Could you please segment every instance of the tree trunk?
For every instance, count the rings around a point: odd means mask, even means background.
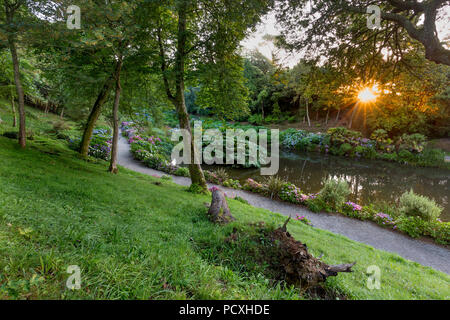
[[[311,123],[309,115],[309,109],[308,100],[306,100],[306,116],[308,121],[308,125],[310,128],[311,124]]]
[[[327,111],[325,125],[327,126],[328,125],[328,121],[330,112],[330,110],[328,107]]]
[[[352,127],[354,117],[356,113],[357,107],[357,105],[355,105],[355,107],[353,109],[350,120],[348,127],[348,129],[351,129]]]
[[[179,13],[178,26],[178,40],[175,66],[176,82],[176,94],[174,102],[177,112],[179,118],[180,128],[189,131],[191,138],[191,162],[189,166],[190,175],[192,184],[196,184],[205,191],[207,191],[207,185],[201,166],[197,160],[197,152],[191,130],[189,118],[186,107],[184,94],[185,90],[184,78],[187,34],[186,26],[187,22],[187,1],[182,1],[178,9]]]
[[[218,224],[226,224],[230,222],[235,220],[231,213],[226,200],[224,193],[216,187],[213,187],[212,196],[212,200],[211,204],[209,208],[208,214],[212,222]]]
[[[272,232],[271,239],[275,246],[277,246],[278,260],[284,269],[287,284],[293,284],[299,287],[304,291],[317,286],[326,281],[328,277],[337,275],[342,272],[352,272],[352,268],[356,263],[337,265],[328,265],[311,255],[308,251],[307,245],[295,240],[289,233],[286,227],[290,217],[286,222],[283,227],[279,228]]]
[[[266,119],[265,118],[264,111],[264,101],[262,100],[261,108],[262,116],[262,120]]]
[[[19,63],[19,59],[17,53],[16,45],[15,41],[15,37],[11,32],[7,38],[12,58],[14,73],[14,77],[17,94],[18,98],[19,112],[19,143],[22,148],[26,148],[26,127],[25,112],[24,93],[22,85],[20,78]],[[5,2],[7,21],[8,24],[12,24],[13,17],[11,12]]]
[[[113,115],[114,123],[113,140],[111,158],[109,170],[112,173],[117,174],[118,170],[117,165],[117,154],[119,135],[119,121],[118,112],[120,100],[121,90],[122,90],[120,82],[120,76],[122,64],[122,57],[120,57],[116,71],[115,77],[116,81],[115,98],[113,108]]]
[[[60,114],[60,119],[62,120],[64,116],[64,107],[63,107]]]
[[[338,110],[335,122],[337,123],[339,121],[340,111],[341,111],[339,108]]]
[[[17,122],[16,115],[15,103],[14,99],[13,90],[11,86],[11,102],[13,118],[13,127],[16,127],[17,124],[15,123]]]
[[[87,157],[88,155],[90,142],[91,142],[93,131],[95,127],[96,122],[101,112],[102,107],[107,100],[110,91],[114,83],[114,77],[110,76],[106,81],[103,87],[100,92],[88,118],[84,131],[79,151],[82,156]]]

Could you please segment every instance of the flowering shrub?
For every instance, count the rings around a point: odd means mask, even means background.
[[[88,155],[96,158],[105,160],[109,160],[111,155],[112,139],[111,131],[107,129],[97,129],[93,131],[93,134],[89,148]],[[69,147],[74,150],[78,151],[80,147],[81,139],[79,138],[73,140],[69,140]]]
[[[323,148],[323,151],[328,152],[329,147],[325,140],[326,140],[327,136],[320,133],[312,133],[307,131],[292,129],[293,128],[283,131],[280,136],[282,147],[289,149],[293,149],[301,151],[321,151]]]
[[[269,191],[267,185],[259,183],[254,180],[250,178],[249,177],[243,187],[245,191],[246,190],[257,193],[265,195],[269,195]]]
[[[312,224],[309,219],[308,219],[304,216],[300,216],[298,214],[294,220],[301,222],[307,225],[312,226]]]
[[[358,212],[362,211],[362,207],[359,205],[353,202],[349,202],[351,201],[345,203],[345,205],[353,211],[355,212],[358,211]]]
[[[380,212],[374,216],[374,221],[384,226],[393,227],[393,229],[398,229],[394,220],[390,215]]]
[[[299,204],[304,203],[307,199],[309,197],[301,193],[301,189],[296,186],[293,184],[289,183],[285,183],[282,187],[279,195],[280,199],[291,203]]]

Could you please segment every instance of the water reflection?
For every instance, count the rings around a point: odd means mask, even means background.
[[[444,207],[443,220],[450,221],[450,207],[449,203],[450,185],[450,170],[431,168],[416,168],[382,161],[359,159],[350,159],[341,157],[327,156],[316,153],[293,153],[281,152],[280,157],[280,167],[279,176],[301,187],[305,193],[315,193],[321,189],[323,179],[330,177],[337,179],[345,179],[352,187],[352,200],[364,204],[380,200],[395,202],[401,194],[412,189],[417,193],[434,199]],[[244,181],[248,178],[261,178],[259,169],[240,169],[228,168],[227,170],[232,178]]]

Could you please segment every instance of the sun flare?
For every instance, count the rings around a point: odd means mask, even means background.
[[[377,89],[375,85],[373,88],[368,88],[368,87],[361,90],[358,95],[358,98],[360,102],[365,103],[372,102],[376,100],[378,96],[376,95]]]

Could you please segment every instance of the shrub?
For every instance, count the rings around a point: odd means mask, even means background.
[[[93,131],[93,135],[90,143],[88,155],[99,159],[108,160],[110,159],[112,140],[111,131],[108,129],[97,129]],[[69,139],[69,146],[72,150],[79,151],[81,140],[79,137],[74,139]]]
[[[411,190],[410,192],[405,192],[401,197],[399,203],[400,209],[399,207],[400,212],[406,216],[413,217],[418,217],[426,221],[431,221],[435,220],[439,217],[442,212],[443,208],[437,205],[435,201],[424,196],[418,195]]]
[[[399,151],[398,155],[398,159],[405,162],[414,162],[415,156],[410,151],[403,149]]]
[[[296,215],[296,218],[294,220],[298,221],[307,225],[312,226],[312,225],[311,221],[304,216],[302,216]]]
[[[349,153],[352,149],[352,146],[350,144],[346,143],[345,143],[341,145],[339,149],[339,154],[341,155],[345,155]]]
[[[53,122],[53,130],[55,133],[59,133],[60,131],[69,130],[70,128],[70,127],[65,121],[61,120],[56,120],[58,121]]]
[[[437,149],[430,149],[426,148],[417,158],[417,162],[419,165],[426,166],[437,166],[441,165],[445,163],[445,153],[443,150]]]
[[[162,180],[171,181],[173,180],[172,176],[166,175],[165,175],[161,176],[161,178]]]
[[[331,178],[323,181],[324,186],[320,192],[319,195],[322,200],[333,208],[336,209],[340,209],[347,199],[351,192],[350,188],[347,182],[343,180],[335,180]]]
[[[308,198],[308,196],[304,195],[301,193],[301,189],[294,185],[295,184],[288,183],[284,183],[279,193],[279,196],[281,200],[286,201],[292,203],[299,204],[305,202]]]
[[[388,137],[388,134],[386,130],[382,129],[378,129],[373,132],[371,136],[371,139],[375,141],[377,149],[382,151],[386,151],[387,147],[392,144],[393,140]]]
[[[262,115],[258,114],[254,114],[256,115],[253,115],[248,118],[248,122],[252,124],[258,125],[262,125],[264,121]]]
[[[410,134],[412,135],[405,134],[400,138],[399,142],[402,148],[406,149],[412,152],[419,153],[423,151],[426,144],[426,138],[424,135],[416,133],[417,134]]]
[[[316,213],[323,211],[327,211],[330,212],[332,208],[321,198],[319,197],[309,197],[308,200],[305,201],[305,203],[309,210]]]
[[[272,199],[275,197],[279,197],[281,193],[281,191],[286,182],[283,180],[275,176],[270,176],[265,180],[265,184],[266,184],[270,195]]]
[[[179,167],[175,170],[174,175],[179,176],[186,177],[190,177],[190,173],[188,168],[186,167]]]
[[[377,154],[376,158],[379,159],[387,161],[391,161],[393,162],[398,161],[398,157],[396,153],[377,153]]]
[[[241,189],[242,187],[239,181],[238,180],[228,179],[221,184],[225,187],[236,189]]]
[[[330,137],[331,141],[331,143],[336,144],[344,144],[342,143],[356,144],[357,140],[357,139],[362,137],[362,135],[360,132],[349,130],[346,128],[342,127],[339,127],[335,128],[330,128],[327,132]]]
[[[195,184],[191,184],[189,188],[188,187],[188,192],[190,192],[196,194],[205,194],[209,192],[200,186],[201,185]]]
[[[378,212],[374,217],[374,221],[383,226],[392,227],[395,229],[397,229],[395,220],[388,214],[382,212]]]
[[[376,129],[371,135],[371,139],[376,141],[378,143],[383,143],[387,141],[389,137],[387,131],[383,129]]]
[[[228,179],[229,179],[229,175],[227,171],[223,168],[220,168],[216,170],[215,169],[214,173],[218,180],[218,183],[222,183]]]
[[[254,180],[250,178],[249,177],[243,187],[244,191],[245,190],[257,193],[264,195],[268,195],[269,193],[268,186],[264,184],[259,183]]]
[[[398,229],[406,233],[410,236],[414,238],[416,238],[422,235],[423,235],[425,227],[426,222],[420,218],[418,217],[408,217],[404,216],[399,218],[397,223],[398,227]]]

